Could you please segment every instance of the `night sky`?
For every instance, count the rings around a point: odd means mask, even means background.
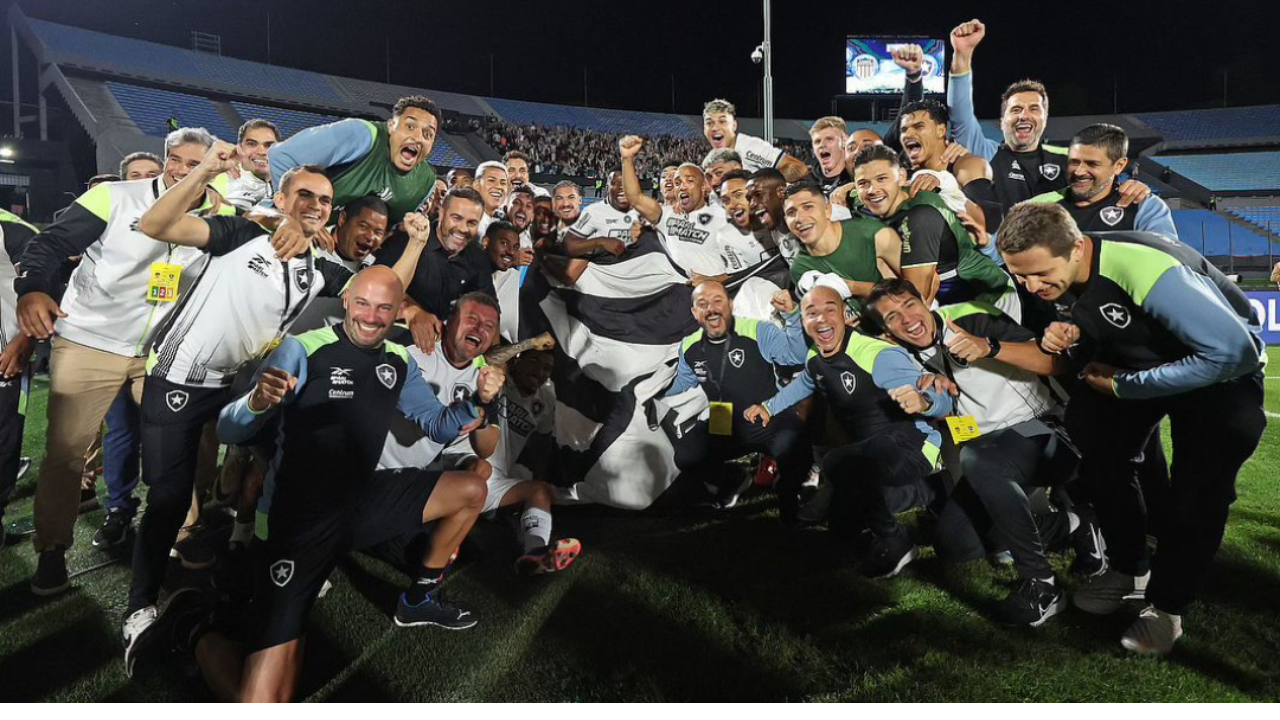
[[[631,3],[569,0],[468,2],[385,0],[381,4],[351,0],[29,0],[19,3],[29,16],[135,38],[189,47],[191,29],[222,35],[223,55],[266,62],[269,12],[272,63],[380,81],[387,79],[386,46],[390,44],[391,82],[420,87],[488,95],[492,54],[495,96],[582,105],[584,67],[587,74],[587,98],[591,106],[697,114],[708,98],[722,95],[736,102],[742,115],[757,115],[760,69],[748,59],[762,32],[761,4],[755,1],[706,3],[658,0]],[[976,15],[988,25],[988,36],[975,55],[977,105],[980,117],[993,117],[1002,87],[1020,77],[1037,77],[1049,86],[1054,114],[1112,113],[1114,89],[1118,89],[1118,111],[1131,112],[1223,106],[1223,71],[1227,70],[1230,105],[1280,103],[1273,32],[1280,26],[1280,2],[1151,3],[922,2],[884,4],[911,10],[891,13],[864,2],[804,2],[776,0],[774,12],[776,115],[810,119],[830,112],[832,96],[842,91],[845,34],[923,33],[943,38],[955,24]],[[858,119],[855,105],[843,105],[847,120]]]

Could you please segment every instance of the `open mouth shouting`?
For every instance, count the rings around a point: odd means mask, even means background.
[[[479,355],[486,349],[487,343],[487,339],[482,334],[476,333],[469,333],[463,336],[462,342],[463,348],[469,356],[474,357]]]
[[[677,201],[681,210],[684,212],[689,212],[693,210],[693,202],[690,193],[687,191],[679,191],[677,194]]]
[[[834,348],[837,342],[837,338],[836,329],[834,325],[824,323],[814,326],[815,338],[815,342],[824,350],[830,350]]]
[[[912,166],[918,168],[923,157],[924,151],[922,143],[915,137],[902,138],[902,144],[905,151],[912,164]]]
[[[398,165],[404,168],[412,169],[418,162],[422,152],[422,148],[420,144],[414,141],[409,141],[401,146],[397,154]]]
[[[922,347],[927,344],[926,340],[927,330],[926,323],[922,320],[907,321],[903,327],[903,331],[908,341],[915,345]]]
[[[710,141],[713,148],[718,149],[726,147],[725,133],[718,131],[714,131],[711,135]]]
[[[747,209],[739,205],[731,208],[729,212],[729,217],[731,221],[736,227],[745,228],[750,224],[751,216]]]
[[[1032,144],[1034,140],[1036,125],[1030,121],[1020,121],[1014,124],[1014,136],[1019,146],[1028,146]]]

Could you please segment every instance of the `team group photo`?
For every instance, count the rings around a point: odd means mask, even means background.
[[[1280,14],[1261,5],[1035,9],[922,1],[915,6],[790,5],[764,0],[722,6],[498,3],[488,7],[394,0],[386,5],[232,0],[231,4],[5,2],[11,69],[0,146],[0,700],[34,702],[985,702],[1274,702],[1280,699],[1280,95],[1265,48]]]

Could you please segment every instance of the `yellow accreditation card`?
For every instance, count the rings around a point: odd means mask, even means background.
[[[948,416],[946,420],[953,441],[958,444],[974,439],[981,435],[976,421],[973,416]]]
[[[710,402],[710,410],[709,431],[711,435],[727,436],[732,435],[733,411],[733,404],[722,402]]]
[[[178,289],[182,272],[182,266],[163,262],[156,262],[151,264],[150,273],[150,278],[147,290],[147,300],[157,302],[175,302],[178,296]]]

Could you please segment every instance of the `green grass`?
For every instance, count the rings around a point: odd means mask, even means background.
[[[470,700],[577,701],[608,700],[1019,701],[1280,700],[1280,429],[1280,380],[1267,381],[1271,427],[1239,478],[1239,498],[1203,599],[1185,618],[1187,635],[1166,661],[1130,657],[1117,644],[1130,616],[1096,619],[1071,610],[1035,631],[1002,627],[987,617],[1014,577],[980,563],[946,568],[929,555],[891,583],[863,581],[848,558],[824,531],[788,532],[779,526],[772,503],[762,495],[715,519],[680,517],[656,518],[583,509],[557,511],[559,532],[583,539],[587,553],[571,571],[541,582],[520,582],[509,569],[508,532],[496,523],[478,529],[488,555],[450,580],[451,595],[473,604],[482,624],[467,632],[395,629],[389,617],[403,577],[383,564],[353,555],[333,576],[335,587],[313,612],[300,698],[319,700]],[[179,664],[131,682],[124,675],[116,632],[128,580],[127,566],[110,566],[79,577],[72,593],[39,601],[26,590],[35,559],[26,544],[0,550],[0,700],[208,700],[202,682]],[[89,543],[102,515],[81,516],[69,562],[73,572],[102,561]],[[43,388],[32,398],[26,452],[38,460],[44,432]],[[8,518],[30,512],[34,467],[21,484]],[[1272,350],[1271,376],[1280,378],[1280,351]]]

